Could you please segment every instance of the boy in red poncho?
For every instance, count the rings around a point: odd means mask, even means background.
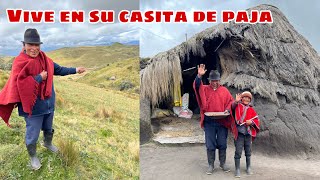
[[[209,74],[209,79],[210,85],[204,85],[201,80],[206,71],[204,63],[199,65],[198,70],[198,74],[194,82],[194,88],[196,95],[197,101],[199,105],[201,118],[200,123],[201,128],[203,128],[205,132],[205,141],[207,150],[207,154],[208,162],[209,167],[206,173],[209,175],[213,173],[214,167],[215,155],[216,149],[219,149],[219,156],[220,166],[222,170],[229,173],[230,169],[226,164],[226,154],[227,144],[228,128],[230,128],[231,122],[231,117],[229,116],[225,118],[217,119],[212,119],[211,117],[204,114],[206,112],[223,112],[228,115],[231,111],[231,105],[234,100],[227,88],[220,85],[220,73],[216,70],[211,70]]]
[[[246,158],[246,171],[248,175],[252,175],[251,168],[251,148],[252,142],[258,133],[260,128],[258,116],[251,104],[252,98],[252,93],[246,91],[241,94],[236,94],[236,101],[232,105],[232,109],[234,113],[235,120],[232,124],[232,130],[235,140],[235,157],[234,155],[235,163],[235,177],[240,177],[240,160],[242,152],[242,149],[244,149]]]

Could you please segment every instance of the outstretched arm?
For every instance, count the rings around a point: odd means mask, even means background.
[[[58,75],[63,76],[71,74],[81,73],[85,72],[85,68],[84,67],[70,68],[65,67],[61,66],[56,63],[54,63],[54,75]]]

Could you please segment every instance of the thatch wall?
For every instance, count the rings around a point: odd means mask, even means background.
[[[320,57],[307,40],[297,32],[278,8],[268,5],[262,5],[249,9],[264,10],[269,10],[272,12],[274,24],[237,24],[232,22],[228,24],[221,24],[207,29],[197,34],[186,42],[174,48],[159,54],[150,59],[146,68],[141,71],[141,98],[150,100],[153,107],[167,98],[171,95],[172,85],[177,82],[183,82],[181,68],[182,66],[187,67],[195,64],[194,59],[198,59],[205,58],[209,53],[216,52],[219,58],[220,70],[222,74],[221,82],[233,92],[247,90],[251,91],[257,99],[258,104],[256,108],[260,110],[261,118],[263,122],[262,137],[265,141],[271,143],[276,151],[281,152],[294,148],[299,149],[297,142],[303,142],[308,139],[302,146],[303,151],[308,152],[307,148],[316,149],[320,152],[320,145],[315,145],[320,136],[320,121],[317,112],[320,102]],[[274,146],[280,140],[286,140],[293,143],[286,145]],[[280,128],[280,123],[285,124],[285,128],[279,130],[286,133],[280,133],[273,130]],[[295,120],[288,120],[289,116]],[[298,108],[305,107],[304,111]],[[297,112],[296,116],[290,116]]]
[[[280,94],[285,96],[291,100],[297,100],[305,102],[310,100],[317,104],[320,102],[319,93],[319,86],[320,66],[318,53],[311,46],[309,42],[298,33],[279,10],[273,6],[263,5],[251,9],[266,10],[271,10],[274,22],[273,24],[237,24],[233,23],[225,24],[221,24],[207,29],[196,35],[186,42],[166,52],[159,53],[150,60],[149,64],[143,71],[141,75],[141,96],[149,98],[154,106],[170,95],[171,85],[177,82],[182,82],[180,63],[186,63],[190,60],[188,56],[192,54],[196,56],[204,57],[206,54],[204,47],[205,42],[221,39],[225,40],[221,46],[217,50],[220,58],[223,78],[222,82],[229,86],[233,86],[239,89],[251,89],[254,93],[278,103],[276,93]]]

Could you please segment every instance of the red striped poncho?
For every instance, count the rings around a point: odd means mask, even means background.
[[[245,105],[241,103],[240,103],[236,105],[235,112],[235,119],[234,123],[231,124],[232,132],[234,136],[235,139],[237,139],[238,134],[237,125],[241,125],[245,126],[248,133],[252,136],[252,139],[253,141],[260,129],[260,125],[257,113],[251,105]],[[250,126],[248,126],[246,125],[246,121],[250,121],[251,119],[252,123]]]

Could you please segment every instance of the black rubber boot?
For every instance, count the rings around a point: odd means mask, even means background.
[[[41,165],[40,161],[39,160],[36,155],[36,144],[31,144],[26,146],[27,148],[28,153],[30,157],[31,168],[34,170],[36,170],[40,169]]]
[[[240,159],[235,159],[235,176],[236,178],[240,178]]]
[[[226,165],[226,150],[219,150],[219,154],[220,168],[225,172],[230,172],[230,168]]]
[[[44,140],[43,145],[45,147],[51,151],[55,153],[59,152],[58,151],[58,148],[52,144],[53,135],[54,133],[54,129],[51,130],[53,131],[43,131],[44,136]]]
[[[207,171],[206,172],[207,175],[211,175],[213,173],[214,169],[215,153],[215,151],[213,150],[207,150],[207,154],[208,162],[209,166]]]
[[[251,156],[247,156],[249,157],[246,157],[246,171],[247,175],[252,175],[253,174],[251,170]]]

